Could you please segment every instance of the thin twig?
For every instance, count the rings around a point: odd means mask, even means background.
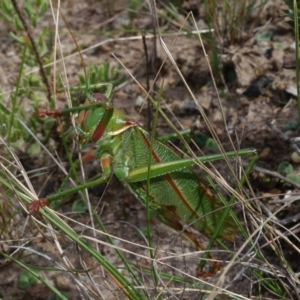
[[[276,221],[283,225],[287,225],[291,223],[295,223],[299,221],[300,217],[300,213],[297,214],[293,216],[289,217],[288,217],[284,219]]]
[[[300,200],[300,195],[298,195],[289,197],[279,200],[271,200],[267,202],[270,204],[281,204],[289,202],[290,203],[295,201]]]
[[[293,216],[288,217],[284,219],[279,219],[264,205],[260,202],[259,204],[264,211],[267,215],[268,217],[272,219],[272,221],[273,221],[282,225],[287,225],[292,223],[296,223],[300,218],[300,213],[296,214]],[[269,204],[271,202],[270,200]]]
[[[37,49],[37,47],[33,37],[31,33],[32,32],[30,26],[27,22],[18,6],[17,2],[14,0],[12,0],[12,3],[21,21],[29,39],[31,44],[39,66],[40,72],[40,74],[45,85],[47,90],[47,97],[49,102],[51,102],[51,88],[44,69],[43,65],[42,60]]]

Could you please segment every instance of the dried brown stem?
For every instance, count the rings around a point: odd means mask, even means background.
[[[37,47],[33,37],[31,33],[32,31],[30,26],[27,22],[20,9],[18,6],[17,1],[13,0],[12,1],[12,3],[21,21],[29,39],[33,49],[33,51],[35,55],[40,69],[40,73],[47,90],[47,96],[49,103],[51,100],[51,88],[44,69],[43,65],[42,60],[37,49]]]

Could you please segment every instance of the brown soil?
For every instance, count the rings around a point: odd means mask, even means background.
[[[163,39],[178,67],[211,125],[210,130],[169,58],[165,62],[155,84],[156,93],[163,84],[163,109],[176,127],[195,128],[196,134],[203,133],[210,138],[213,130],[226,151],[232,150],[231,139],[236,148],[256,148],[259,156],[256,166],[275,172],[282,161],[288,161],[294,166],[294,173],[298,175],[299,167],[290,160],[292,151],[289,143],[283,139],[269,126],[268,121],[281,130],[283,126],[298,120],[296,99],[292,89],[295,85],[295,54],[292,48],[294,38],[292,29],[284,22],[282,1],[274,0],[263,6],[258,15],[249,16],[249,24],[240,30],[240,37],[227,41],[222,32],[215,32],[214,38],[219,50],[220,68],[214,75],[220,96],[219,100],[213,86],[206,58],[196,35],[165,35]],[[144,99],[145,95],[129,74],[133,76],[143,88],[147,86],[147,71],[151,84],[167,54],[156,39],[156,52],[153,46],[153,38],[147,38],[148,60],[152,62],[147,66],[142,38],[129,38],[141,36],[142,31],[152,30],[152,20],[148,9],[140,9],[131,26],[138,29],[137,34],[125,33],[124,26],[130,23],[128,16],[128,4],[117,0],[112,5],[90,1],[68,0],[63,3],[62,11],[73,33],[80,48],[84,50],[84,62],[87,67],[92,63],[100,64],[108,60],[115,67],[120,60],[127,70],[122,68],[127,80],[122,87],[116,90],[113,104],[142,125],[146,129],[149,117],[147,107],[140,108],[138,100]],[[148,250],[138,245],[148,245],[139,230],[146,227],[145,207],[113,177],[103,193],[104,187],[95,187],[89,192],[91,203],[118,247],[126,250],[125,257],[137,266],[151,267]],[[248,245],[241,253],[243,263],[235,263],[226,274],[221,271],[216,275],[203,281],[203,290],[164,279],[166,287],[159,285],[164,291],[163,298],[174,299],[200,299],[208,297],[204,290],[210,289],[209,284],[216,284],[247,299],[259,294],[270,299],[279,299],[264,287],[262,292],[253,271],[263,267],[257,258],[251,259],[252,251]],[[45,253],[49,259],[24,251],[30,255],[21,261],[43,267],[54,267],[61,259],[48,230],[43,238],[34,223],[23,211],[9,221],[7,217],[13,211],[0,201],[3,210],[0,223],[9,224],[0,234],[2,242],[0,246],[7,253],[12,253],[10,246],[22,245],[26,241],[31,240],[25,246]],[[166,263],[158,265],[159,271],[165,271],[176,276],[197,276],[196,268],[200,255],[191,244],[169,228],[153,219],[152,229],[154,245],[157,249],[156,257]],[[237,204],[238,216],[246,221],[251,231],[252,217],[267,220],[267,211],[275,213],[282,204],[272,204],[269,200],[278,200],[298,193],[297,189],[274,176],[255,170],[249,177],[251,189],[246,188],[247,197],[263,203],[253,207],[253,216],[249,218],[248,210]],[[87,268],[104,299],[125,299],[124,295],[96,262],[62,236],[58,236],[60,245],[75,268],[80,269]],[[22,268],[2,258],[0,266],[0,299],[46,299],[52,294],[43,284],[39,283],[26,290],[19,289],[18,278]],[[40,198],[56,192],[65,176],[43,152],[29,158],[25,151],[17,150],[26,172],[47,166],[46,175],[31,178],[32,183]],[[9,25],[4,22],[1,26],[0,81],[3,88],[13,86],[18,72],[20,60],[16,45],[8,35]],[[77,73],[83,73],[77,49],[65,25],[61,20],[59,31],[70,86],[78,84]],[[73,229],[85,235],[107,242],[102,234],[84,228],[83,224],[91,225],[89,215],[71,213],[72,202],[79,197],[75,194],[58,211],[79,223],[69,222]],[[42,270],[40,274],[62,291],[66,292],[69,299],[82,299],[86,296],[79,293],[72,277],[60,272]],[[299,270],[299,254],[288,242],[298,247],[296,220],[284,226],[293,229],[294,237],[275,241],[295,273]],[[266,244],[276,237],[272,236],[258,238],[254,235],[255,243],[261,245],[264,258],[282,275],[288,273],[283,263]],[[240,232],[234,243],[228,243],[229,252],[216,252],[221,248],[215,247],[216,257],[221,260],[224,267],[245,241]],[[187,11],[192,9],[201,28],[206,26],[203,6],[194,1],[184,1],[183,7]],[[98,245],[100,252],[112,263],[120,269],[124,266],[110,245],[104,243]],[[275,216],[280,220],[285,220],[300,213],[298,202],[292,202]],[[55,125],[50,134],[61,161],[67,162],[59,134]],[[86,178],[91,178],[102,172],[97,161],[85,165]],[[224,161],[213,165],[230,185],[234,183]],[[178,21],[170,22],[162,18],[160,25],[164,32],[179,32]],[[289,276],[280,279],[285,283],[291,297],[298,300],[296,282],[289,282]],[[159,292],[154,289],[153,278],[145,273],[142,277],[152,296],[157,296]],[[161,136],[171,131],[163,119],[159,119],[157,131]],[[84,281],[87,286],[92,285],[86,273],[79,273],[77,279]],[[212,55],[213,48],[203,34],[204,44],[207,54]],[[287,139],[298,136],[298,129],[285,132]],[[51,13],[41,22],[53,25]],[[28,115],[34,112],[28,101],[27,109]],[[271,34],[272,38],[262,40],[263,34]],[[70,143],[71,152],[76,156],[76,148]],[[57,66],[59,74],[63,73],[62,63]],[[182,23],[186,14],[182,11],[179,17]],[[210,153],[208,147],[202,147],[203,153]],[[195,232],[205,244],[207,239]],[[286,232],[279,225],[278,232]],[[159,12],[164,12],[163,7],[159,5]],[[96,300],[101,296],[91,294]],[[63,97],[59,104],[65,105]],[[186,25],[194,29],[192,23]],[[220,297],[227,298],[224,292]],[[222,285],[217,281],[223,279]]]

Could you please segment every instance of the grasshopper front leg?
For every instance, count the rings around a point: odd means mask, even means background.
[[[110,164],[111,164],[109,156],[106,156],[101,159],[100,163],[102,167],[103,173],[100,177],[95,180],[87,182],[84,184],[60,192],[54,195],[51,195],[46,198],[41,198],[36,200],[32,202],[28,205],[28,211],[29,215],[31,215],[37,212],[43,207],[47,206],[53,201],[55,201],[66,196],[68,196],[80,191],[84,189],[90,188],[103,183],[106,183],[111,175],[111,171]],[[93,159],[95,159],[94,154],[91,152],[87,154],[88,160],[84,160],[87,161]]]

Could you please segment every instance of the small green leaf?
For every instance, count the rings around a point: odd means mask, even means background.
[[[113,80],[117,79],[120,73],[120,70],[118,68],[114,68],[112,71],[112,80]]]
[[[40,17],[44,16],[44,15],[46,12],[48,8],[48,0],[47,0],[43,2],[40,8],[40,12],[39,15]]]
[[[287,162],[285,161],[284,161],[280,163],[277,169],[278,172],[281,173],[288,174],[293,172],[293,166]]]
[[[36,14],[32,14],[30,17],[31,23],[33,27],[37,27],[37,19],[38,21]]]
[[[206,142],[206,146],[209,151],[212,152],[218,152],[219,150],[218,146],[215,140],[211,138],[208,138]]]
[[[3,0],[2,3],[3,6],[2,7],[5,13],[8,14],[12,14],[12,5],[11,1],[7,0]]]
[[[41,147],[39,143],[35,142],[36,143],[32,143],[27,151],[27,152],[29,156],[33,156],[38,155],[41,151]]]
[[[300,184],[300,176],[299,176],[295,174],[288,174],[286,177],[291,180],[298,184]],[[289,185],[291,184],[286,184]]]
[[[283,132],[284,132],[292,130],[293,131],[299,128],[299,122],[297,121],[293,121],[288,123],[284,125],[283,126],[282,128]]]
[[[25,38],[23,36],[19,36],[15,34],[12,32],[10,32],[10,36],[16,41],[22,44],[26,43],[25,42]]]
[[[273,32],[271,31],[266,31],[268,32],[263,32],[257,35],[256,40],[259,43],[265,42],[269,42],[273,36]]]
[[[203,133],[199,133],[199,134],[193,136],[193,139],[197,145],[197,146],[201,148],[205,146],[207,142],[208,138],[208,136],[207,135]]]
[[[24,28],[22,23],[18,16],[19,15],[14,15],[13,20],[14,25],[16,26],[18,30],[23,30]]]
[[[11,145],[12,149],[16,150],[23,149],[24,147],[24,142],[25,144],[24,138],[19,136],[19,135],[16,136],[20,137],[18,139],[13,141],[12,143],[11,141]]]
[[[23,271],[19,276],[18,281],[18,285],[20,288],[25,290],[31,287],[32,286],[37,283],[38,279],[29,272],[27,271]]]
[[[80,199],[78,199],[74,201],[72,205],[72,212],[81,213],[82,213],[86,212],[88,208],[84,200]]]
[[[43,38],[42,36],[40,40],[39,38],[39,44],[40,56],[42,57],[47,54],[48,50],[47,46],[44,39]]]

